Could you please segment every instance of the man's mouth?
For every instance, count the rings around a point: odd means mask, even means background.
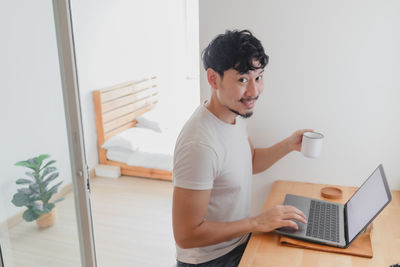
[[[257,97],[253,97],[244,99],[245,98],[240,99],[239,101],[246,106],[247,109],[250,109],[254,107],[255,103],[258,98],[258,95]]]

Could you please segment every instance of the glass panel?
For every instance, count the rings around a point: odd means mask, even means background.
[[[0,215],[0,243],[5,267],[34,266],[82,266],[71,172],[71,163],[70,159],[63,100],[52,1],[9,0],[3,1],[0,13],[0,24],[2,35],[0,72],[2,73],[1,82],[0,112],[1,124],[0,140],[1,144]],[[38,215],[46,213],[49,220],[43,219],[43,215],[37,220]],[[16,162],[29,160],[30,161],[18,164],[26,166],[15,166]],[[60,202],[53,202],[63,197]],[[55,224],[48,226],[53,220]],[[49,215],[55,213],[55,218]],[[41,220],[44,224],[39,226]]]
[[[91,180],[94,231],[99,266],[172,266],[176,263],[175,254],[175,244],[171,227],[172,187],[171,182],[141,179],[125,176],[115,179],[100,177],[109,175],[113,177],[118,176],[118,172],[99,166],[98,147],[95,119],[102,121],[94,114],[93,91],[124,83],[130,81],[138,81],[151,76],[158,76],[158,103],[154,109],[145,113],[158,127],[167,141],[175,143],[174,135],[178,133],[185,121],[199,104],[199,71],[198,22],[198,1],[177,0],[173,1],[156,0],[136,1],[121,1],[71,0],[71,8],[76,55],[83,123],[88,164],[89,168],[96,171],[98,176]],[[165,161],[165,150],[161,149],[157,152],[163,153],[161,160],[156,155],[150,161]],[[125,160],[121,159],[108,158],[121,162]],[[127,106],[127,103],[121,104],[116,101],[117,105]],[[144,158],[142,163],[149,164]],[[137,163],[128,163],[135,167]]]

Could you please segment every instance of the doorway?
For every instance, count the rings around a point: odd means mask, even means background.
[[[85,141],[89,168],[93,169],[99,164],[98,149],[93,100],[93,91],[110,88],[119,84],[142,79],[146,77],[157,76],[159,81],[159,101],[157,105],[158,114],[162,114],[161,123],[179,131],[184,123],[200,103],[199,72],[198,21],[198,1],[177,0],[173,1],[152,0],[148,1],[84,1],[72,0],[71,3],[77,59],[77,64]],[[122,265],[154,266],[171,265],[175,262],[175,245],[172,232],[171,219],[172,183],[135,177],[106,178],[96,176],[91,181],[94,224],[95,236],[99,266],[107,266],[111,261],[118,262]]]

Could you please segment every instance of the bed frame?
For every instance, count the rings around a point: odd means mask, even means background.
[[[101,148],[104,142],[113,136],[125,130],[136,126],[137,122],[136,118],[149,111],[154,108],[158,101],[157,81],[157,77],[151,77],[137,81],[133,81],[94,91],[93,96],[96,122],[98,150],[99,160],[100,164],[107,165],[120,166],[122,175],[136,176],[168,180],[172,180],[172,172],[164,170],[131,166],[124,163],[108,160],[106,156],[106,149]]]

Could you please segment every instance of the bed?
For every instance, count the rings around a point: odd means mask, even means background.
[[[95,113],[99,161],[103,165],[111,165],[120,167],[122,175],[135,176],[168,180],[172,180],[172,159],[174,138],[176,138],[176,134],[165,131],[159,127],[158,122],[146,118],[145,115],[151,113],[157,105],[158,99],[157,77],[150,77],[137,81],[133,81],[94,91],[93,96]]]

